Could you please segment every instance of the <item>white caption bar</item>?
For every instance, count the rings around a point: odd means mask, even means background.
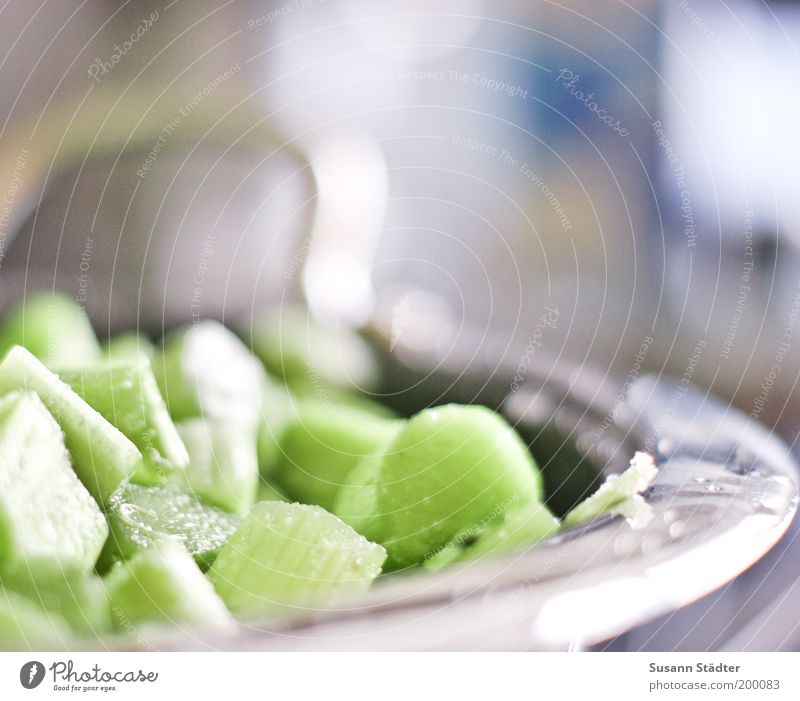
[[[378,701],[442,699],[479,700],[570,698],[617,701],[674,698],[721,699],[800,699],[800,658],[790,653],[660,654],[638,653],[123,653],[1,653],[0,658],[0,699],[29,699],[53,698],[178,699],[196,698],[229,701],[251,699],[337,699]]]

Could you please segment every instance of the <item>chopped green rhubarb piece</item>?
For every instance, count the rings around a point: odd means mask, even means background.
[[[271,475],[275,470],[280,460],[281,451],[280,446],[280,441],[287,426],[296,412],[295,404],[296,399],[285,385],[277,383],[267,376],[264,386],[262,407],[259,419],[257,442],[257,452],[259,468],[262,475]]]
[[[107,514],[110,532],[98,569],[102,572],[117,560],[131,558],[165,536],[171,537],[182,543],[190,554],[205,568],[212,562],[221,548],[237,528],[239,520],[236,516],[200,502],[174,485],[155,486],[149,487],[126,483],[111,497]]]
[[[482,558],[533,545],[559,531],[559,520],[541,503],[531,503],[520,509],[513,509],[498,515],[497,519],[487,519],[483,522],[461,532],[453,539],[426,559],[424,565],[427,570],[436,570],[449,564]]]
[[[619,475],[609,475],[597,491],[579,504],[567,514],[562,523],[562,527],[571,527],[606,514],[615,514],[625,516],[633,528],[643,527],[652,517],[652,509],[641,495],[652,483],[659,472],[650,454],[637,451],[630,462],[630,466]]]
[[[336,515],[358,532],[371,537],[371,533],[375,532],[375,515],[377,507],[377,491],[375,484],[379,478],[381,465],[386,454],[393,442],[392,438],[374,455],[366,457],[348,474],[344,484],[338,493],[332,511]]]
[[[151,361],[155,353],[155,349],[151,340],[142,334],[131,332],[127,332],[113,336],[104,344],[102,349],[103,355],[106,359],[114,361],[127,361],[142,360]]]
[[[111,629],[111,619],[105,587],[100,578],[93,574],[73,568],[66,569],[54,564],[23,562],[14,567],[0,569],[0,585],[25,596],[45,610],[62,616],[74,631],[86,635],[99,635]]]
[[[95,502],[72,470],[61,430],[38,396],[32,393],[13,393],[0,399],[0,562],[5,568],[21,561],[52,563],[65,568],[73,567],[88,572],[94,565],[108,533],[106,521]]]
[[[255,428],[250,426],[231,425],[208,419],[196,418],[179,422],[177,428],[190,456],[188,468],[178,478],[178,484],[202,501],[241,515],[247,512],[254,504],[259,480]]]
[[[291,387],[301,392],[308,389],[320,391],[329,386],[350,389],[370,390],[375,387],[379,379],[379,368],[374,352],[367,342],[347,327],[330,328],[314,320],[305,308],[285,308],[265,310],[254,322],[251,329],[251,338],[253,350],[272,374],[283,379]]]
[[[38,649],[56,649],[65,647],[65,643],[74,637],[66,620],[56,613],[46,611],[23,595],[0,586],[0,650],[20,651]]]
[[[377,454],[392,439],[396,436],[402,425],[399,421],[388,420],[352,406],[336,405],[320,400],[304,400],[298,403],[295,417],[284,429],[280,443],[281,458],[274,476],[290,497],[300,502],[316,504],[330,510],[333,506],[339,490],[345,483],[349,474],[363,458]]]
[[[120,564],[107,576],[106,581],[114,624],[122,631],[153,624],[207,628],[230,627],[233,621],[221,600],[191,557],[180,543],[169,538],[162,538],[152,543],[149,548],[140,552],[130,560]]]
[[[212,321],[203,321],[180,330],[168,339],[162,351],[157,351],[153,360],[156,377],[173,418],[177,420],[195,417],[205,417],[232,423],[256,425],[261,414],[264,371],[259,362],[235,335],[219,323]]]
[[[138,359],[123,361],[105,361],[78,369],[60,371],[58,376],[93,408],[131,440],[141,453],[143,459],[131,478],[136,481],[147,485],[165,481],[170,474],[185,469],[189,461],[189,456],[170,416],[155,379],[149,361]]]
[[[14,346],[0,364],[0,396],[18,390],[36,392],[63,430],[67,448],[71,455],[73,468],[88,491],[103,506],[121,482],[133,473],[142,461],[142,456],[134,444],[121,432],[88,404],[28,351],[20,346]]]
[[[330,605],[341,597],[365,591],[380,572],[385,556],[383,548],[366,540],[337,518],[320,507],[274,501],[258,503],[243,520],[239,528],[222,550],[207,575],[233,614],[244,615],[298,613],[311,607]]]
[[[489,515],[541,501],[541,476],[524,442],[501,416],[484,407],[448,405],[422,411],[407,422],[380,460],[368,461],[358,467],[350,486],[342,489],[334,511],[368,538],[382,544],[388,552],[387,568],[394,569],[419,564],[465,529],[479,523]]]
[[[30,295],[6,316],[0,332],[0,357],[15,345],[23,346],[49,367],[63,367],[76,366],[95,361],[100,357],[100,344],[82,307],[74,300],[60,293],[41,292]]]

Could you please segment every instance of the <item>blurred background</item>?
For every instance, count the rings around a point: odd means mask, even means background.
[[[8,0],[0,10],[0,300],[3,309],[32,289],[57,287],[77,296],[102,333],[133,326],[154,332],[203,315],[238,323],[262,303],[307,300],[313,313],[327,323],[361,327],[380,320],[394,343],[404,331],[442,338],[444,358],[452,352],[489,375],[493,367],[558,358],[593,366],[618,383],[647,371],[670,374],[709,390],[776,430],[794,447],[800,425],[800,255],[800,92],[800,5],[759,0],[504,1],[224,0]],[[800,554],[795,527],[768,556],[723,591],[607,645],[612,649],[800,649],[800,633],[789,625],[800,614]]]

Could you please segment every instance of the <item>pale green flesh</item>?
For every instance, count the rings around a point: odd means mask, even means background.
[[[71,455],[73,468],[84,485],[102,507],[115,489],[139,467],[142,457],[134,444],[24,348],[15,345],[0,364],[0,396],[15,391],[31,391],[36,393],[64,431],[66,445]]]
[[[173,485],[147,487],[133,484],[125,484],[112,496],[107,513],[110,533],[99,567],[105,570],[117,560],[131,558],[165,536],[178,540],[202,566],[207,567],[238,526],[239,520],[233,515],[202,503]]]
[[[146,336],[133,332],[125,332],[112,337],[102,346],[102,352],[105,359],[113,361],[152,361],[155,353],[155,348],[152,342]]]
[[[233,622],[223,603],[191,557],[180,544],[168,538],[163,538],[137,554],[129,561],[120,564],[107,578],[107,586],[113,622],[116,627],[133,635],[142,632],[139,627],[152,624],[209,628],[227,627]]]
[[[93,568],[108,533],[106,521],[95,502],[73,472],[60,428],[34,393],[13,393],[0,399],[0,568],[10,566],[20,561],[54,563],[62,567],[72,567],[88,571]]]
[[[280,442],[281,458],[273,475],[290,497],[300,502],[316,504],[332,510],[340,488],[347,482],[348,475],[364,458],[377,454],[401,429],[399,422],[384,419],[373,414],[353,407],[330,404],[320,400],[304,400],[298,403],[295,417],[284,429]]]
[[[189,453],[189,464],[186,470],[175,478],[177,483],[200,500],[236,514],[245,514],[255,502],[259,476],[255,431],[254,427],[230,425],[208,419],[195,418],[182,421],[177,424],[178,431]]]
[[[388,554],[387,567],[393,569],[419,564],[463,530],[492,514],[540,501],[542,495],[541,478],[527,447],[502,417],[482,407],[449,405],[423,411],[408,421],[380,460],[373,462],[372,475],[362,473],[361,495],[358,500],[361,509],[371,508],[372,514],[346,514],[347,497],[342,495],[336,510],[348,522],[357,524],[365,536],[384,545]]]
[[[379,375],[377,360],[370,346],[349,328],[330,329],[321,325],[305,309],[284,307],[279,310],[270,310],[258,316],[254,321],[249,338],[255,353],[274,376],[281,378],[295,391],[302,393],[313,392],[318,396],[332,388],[370,390],[377,382]]]
[[[238,615],[275,614],[297,614],[336,601],[339,597],[364,592],[380,572],[385,556],[383,548],[366,540],[333,515],[318,507],[273,501],[258,503],[245,518],[236,533],[222,549],[208,573],[208,577],[231,611]]]
[[[39,649],[58,649],[64,647],[74,637],[66,620],[57,613],[46,611],[34,602],[19,593],[0,586],[0,650],[11,650],[15,651]]]
[[[595,493],[580,503],[566,515],[562,523],[563,528],[570,527],[606,514],[618,514],[626,517],[636,527],[646,524],[650,517],[651,510],[640,494],[648,488],[657,475],[658,471],[651,457],[644,452],[637,452],[631,460],[628,468],[620,474],[608,476],[605,481]]]
[[[6,316],[0,329],[0,357],[15,345],[23,346],[49,367],[64,367],[77,366],[97,360],[100,356],[100,346],[86,314],[76,301],[62,294],[36,293],[28,297]]]
[[[427,558],[424,565],[427,570],[437,570],[449,564],[475,560],[508,552],[512,550],[532,546],[559,531],[559,520],[541,503],[531,503],[520,509],[513,509],[494,518],[488,517],[484,521],[460,532],[457,536]]]
[[[375,518],[377,507],[377,491],[376,483],[380,478],[380,470],[384,457],[396,436],[392,436],[376,453],[361,460],[348,475],[343,486],[339,491],[331,511],[355,530],[369,538],[374,539],[378,536],[377,526],[379,521]]]
[[[153,364],[156,377],[172,417],[177,420],[195,417],[204,417],[232,423],[256,425],[261,414],[264,372],[258,361],[235,335],[217,322],[204,321],[181,330],[168,339],[163,350],[155,353]]]
[[[296,399],[288,388],[272,379],[267,375],[264,382],[262,406],[258,422],[257,445],[257,454],[260,473],[265,476],[273,474],[278,465],[281,455],[280,442],[287,426],[296,414],[295,403]]]
[[[135,481],[147,484],[163,482],[173,473],[184,470],[188,464],[189,456],[171,419],[148,361],[139,359],[126,361],[102,362],[84,368],[60,371],[58,376],[92,407],[130,439],[142,454],[143,460],[132,476]]]
[[[7,567],[0,569],[0,586],[25,596],[46,611],[61,616],[75,632],[84,635],[101,635],[111,629],[110,612],[105,588],[101,579],[93,574],[73,568],[63,568],[56,563],[26,563],[19,563],[12,568]]]

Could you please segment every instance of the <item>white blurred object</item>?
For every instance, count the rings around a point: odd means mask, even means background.
[[[417,65],[437,60],[452,52],[465,47],[467,43],[479,29],[483,11],[483,0],[440,0],[434,3],[424,0],[390,0],[378,3],[361,0],[345,0],[341,5],[341,11],[349,29],[360,45],[377,54],[384,60],[403,65]]]
[[[311,149],[311,159],[317,187],[317,201],[309,252],[303,271],[303,287],[306,299],[312,311],[323,321],[336,322],[340,320],[352,327],[364,326],[373,311],[372,266],[385,214],[388,183],[382,152],[373,141],[338,135],[326,139]]]

